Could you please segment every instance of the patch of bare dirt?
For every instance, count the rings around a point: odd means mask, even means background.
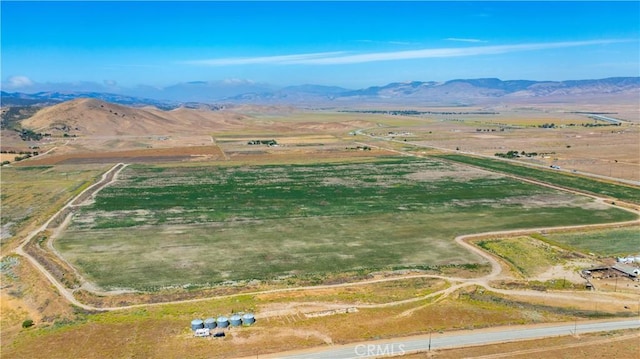
[[[148,162],[187,161],[193,161],[205,159],[222,160],[224,156],[221,150],[216,146],[193,146],[189,147],[165,148],[116,151],[73,153],[62,155],[56,155],[24,161],[16,165],[30,165],[77,164],[91,163]]]
[[[489,172],[468,167],[455,165],[451,165],[444,169],[415,172],[404,176],[410,180],[427,182],[444,179],[448,179],[463,182],[473,179],[486,178],[499,178],[499,175]]]
[[[255,331],[247,334],[239,332],[231,332],[231,339],[234,344],[242,344],[249,345],[258,343],[264,340],[268,340],[270,338],[277,337],[281,338],[292,337],[302,339],[306,341],[313,340],[319,340],[321,343],[330,345],[333,344],[332,338],[327,334],[317,330],[304,329],[300,328],[281,328],[275,332]]]
[[[574,283],[586,283],[584,278],[580,277],[579,270],[592,267],[598,262],[585,259],[570,260],[563,264],[556,265],[549,268],[545,271],[529,279],[538,280],[543,282],[548,280],[559,279],[565,280]]]

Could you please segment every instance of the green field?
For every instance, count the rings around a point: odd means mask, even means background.
[[[595,180],[575,175],[559,172],[555,170],[537,169],[529,166],[519,165],[504,161],[460,155],[441,155],[440,157],[449,160],[481,167],[494,171],[511,174],[540,181],[562,187],[613,198],[632,203],[640,204],[640,187],[634,186],[630,186]]]
[[[538,241],[530,237],[512,237],[514,238],[496,239],[478,242],[478,245],[486,250],[495,254],[512,264],[516,270],[526,277],[531,277],[540,274],[553,265],[561,264],[566,260],[562,258],[562,252],[541,241]]]
[[[544,238],[560,245],[586,253],[592,253],[604,256],[611,256],[618,255],[622,256],[631,254],[634,255],[640,253],[640,226],[629,227],[603,230],[597,230],[584,232],[558,233],[546,234]]]
[[[461,249],[452,240],[455,235],[509,229],[611,222],[634,219],[633,214],[597,203],[590,199],[544,188],[505,177],[436,160],[393,157],[376,162],[299,165],[221,167],[208,166],[192,167],[130,166],[122,172],[119,181],[100,192],[95,202],[76,215],[71,226],[56,243],[57,248],[91,280],[106,288],[130,288],[152,290],[163,287],[188,285],[205,286],[222,282],[294,276],[323,275],[338,272],[440,266],[444,265],[477,263],[481,260]]]

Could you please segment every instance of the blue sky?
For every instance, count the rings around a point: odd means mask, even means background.
[[[19,2],[1,1],[2,88],[7,91],[57,87],[77,88],[94,86],[109,89],[131,88],[142,85],[162,87],[189,81],[245,81],[285,86],[311,83],[357,88],[411,80],[440,81],[461,78],[497,77],[501,79],[560,80],[600,78],[619,76],[640,76],[640,2],[517,2],[205,2]]]

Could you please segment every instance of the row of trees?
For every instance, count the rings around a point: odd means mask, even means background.
[[[17,162],[30,158],[39,154],[39,152],[35,151],[32,152],[28,151],[22,151],[18,152],[13,150],[2,150],[0,153],[11,154],[18,154],[21,156],[16,156],[13,161]],[[11,163],[11,161],[5,160],[0,163],[1,166],[7,165]]]
[[[346,150],[356,150],[371,151],[371,147],[367,146],[358,146],[356,147],[345,147]]]
[[[495,157],[510,158],[529,157],[533,157],[538,156],[538,153],[534,152],[530,152],[528,153],[524,151],[519,152],[514,150],[512,150],[505,153],[495,153]]]
[[[49,137],[52,135],[48,133],[38,133],[28,129],[22,129],[18,131],[20,132],[20,138],[24,141],[39,141],[44,137]]]
[[[273,146],[277,145],[277,141],[273,139],[269,140],[252,140],[248,141],[247,145],[258,145],[265,144],[263,145]]]

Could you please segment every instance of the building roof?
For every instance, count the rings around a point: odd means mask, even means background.
[[[616,270],[617,270],[626,274],[632,277],[637,277],[639,273],[640,275],[640,269],[619,263],[617,263],[611,267]]]

